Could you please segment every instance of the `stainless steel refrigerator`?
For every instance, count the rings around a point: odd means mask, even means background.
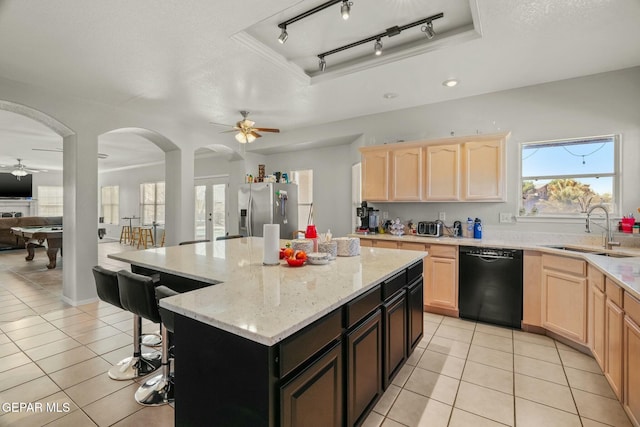
[[[280,224],[280,239],[291,239],[294,231],[298,230],[298,187],[294,184],[266,183],[254,183],[252,184],[242,184],[239,189],[238,194],[239,222],[239,233],[244,236],[250,236],[263,237],[263,224]]]

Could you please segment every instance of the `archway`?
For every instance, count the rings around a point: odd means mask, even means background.
[[[182,240],[191,240],[190,232],[193,226],[193,191],[192,187],[193,177],[193,164],[185,159],[191,160],[191,151],[186,154],[184,148],[180,148],[171,140],[158,132],[148,129],[136,127],[126,127],[112,130],[101,134],[99,138],[106,138],[116,136],[133,136],[141,138],[151,143],[160,149],[164,154],[164,170],[162,176],[165,186],[165,194],[166,202],[164,206],[165,210],[166,244],[170,245]],[[162,167],[158,158],[152,163],[154,167]]]

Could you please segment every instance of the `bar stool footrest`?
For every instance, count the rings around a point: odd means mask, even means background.
[[[122,360],[108,370],[108,374],[111,379],[118,380],[128,380],[133,379],[147,375],[157,369],[161,366],[161,354],[157,353],[145,353],[138,357],[131,356]]]

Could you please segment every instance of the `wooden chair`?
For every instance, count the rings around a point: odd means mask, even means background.
[[[136,227],[132,227],[131,232],[130,244],[133,246],[137,244],[139,240],[140,236],[140,228],[142,227],[137,226]]]

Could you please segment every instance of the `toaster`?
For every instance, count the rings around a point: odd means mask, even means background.
[[[417,227],[416,234],[421,236],[438,237],[443,236],[444,230],[444,224],[440,221],[419,221]]]

